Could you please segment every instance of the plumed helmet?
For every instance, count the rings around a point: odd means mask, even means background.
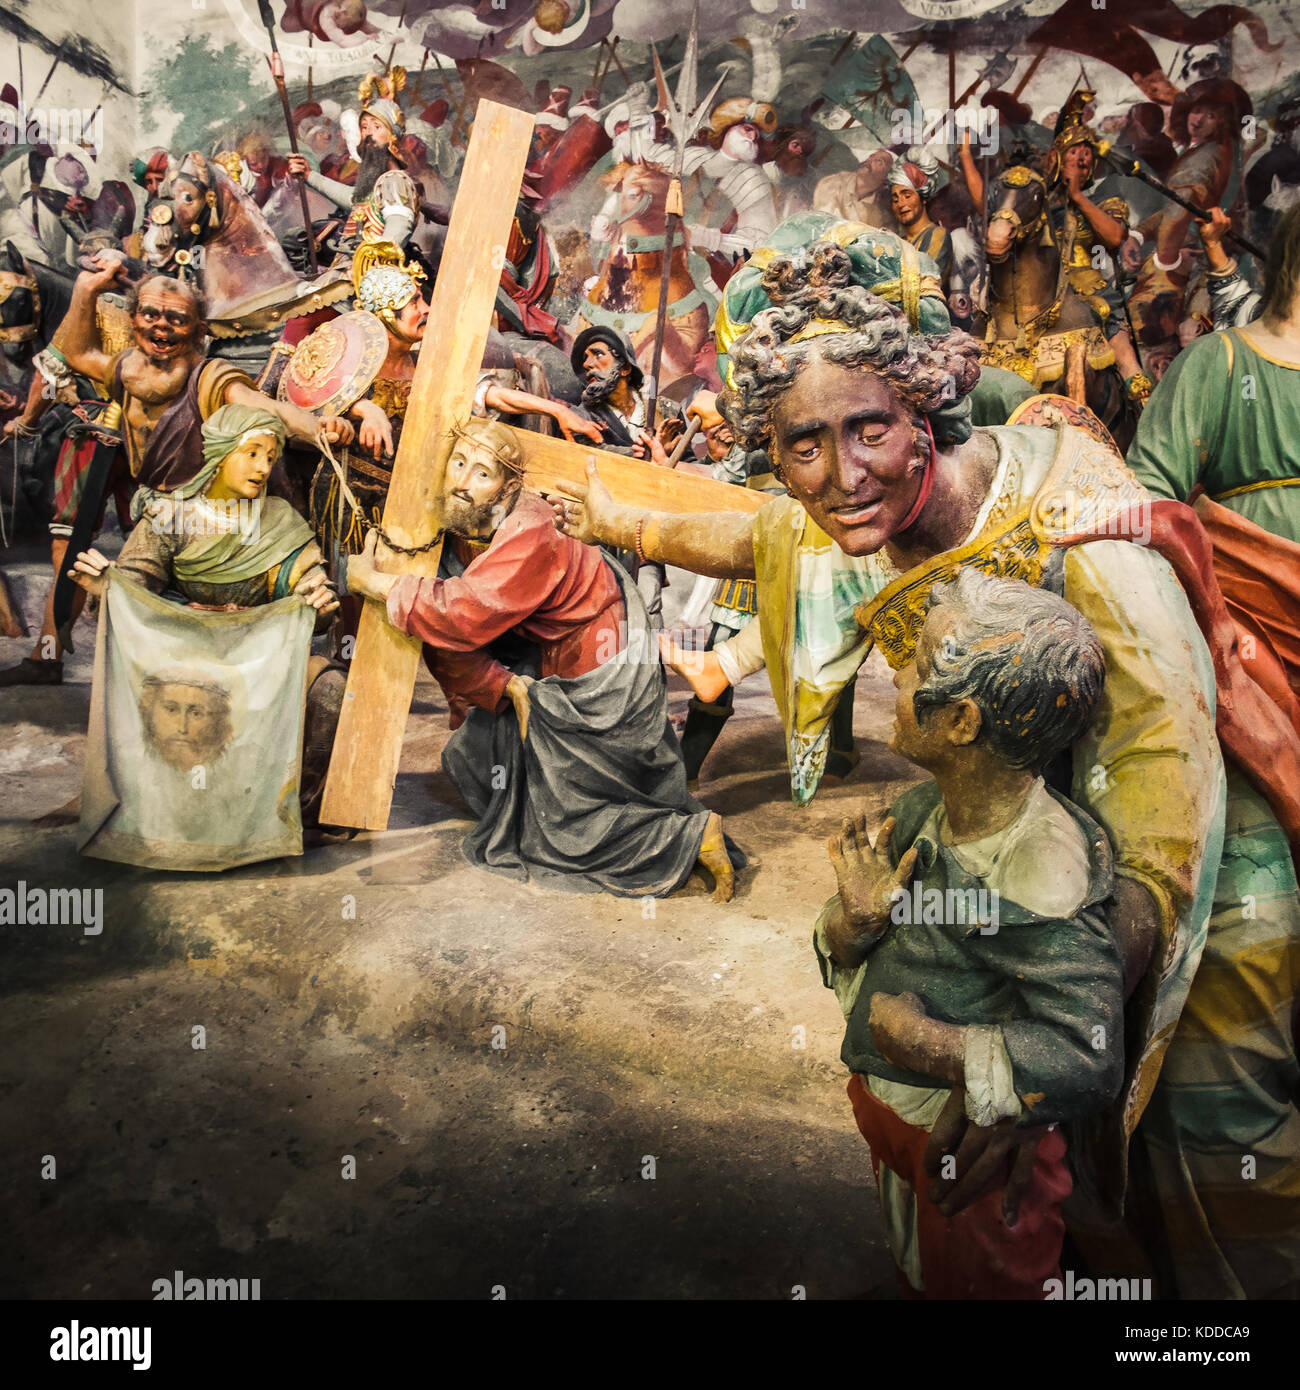
[[[401,311],[418,293],[426,275],[420,266],[407,262],[400,249],[391,242],[363,243],[353,257],[352,274],[358,308],[385,318]]]

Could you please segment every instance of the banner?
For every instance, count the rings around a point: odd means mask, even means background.
[[[959,20],[982,15],[1003,5],[1007,0],[897,0],[904,10],[916,16],[930,21]]]
[[[899,110],[911,110],[918,100],[915,86],[890,43],[879,35],[875,36],[833,68],[822,88],[823,95],[836,105],[853,114],[882,146],[890,143],[894,113]]]

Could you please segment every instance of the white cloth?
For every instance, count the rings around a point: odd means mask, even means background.
[[[303,852],[298,794],[307,664],[316,612],[298,597],[235,612],[200,612],[156,596],[111,570],[98,630],[78,848],[89,856],[150,867],[177,870],[214,870]],[[152,697],[152,733],[144,712]]]

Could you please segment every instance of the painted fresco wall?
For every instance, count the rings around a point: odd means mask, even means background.
[[[1083,0],[1063,8],[1059,0],[1010,5],[978,0],[716,0],[702,8],[701,91],[726,67],[721,96],[748,95],[775,102],[783,122],[794,123],[819,103],[814,119],[832,127],[832,144],[858,152],[873,136],[861,123],[831,109],[880,79],[843,41],[883,33],[899,56],[922,107],[941,111],[972,84],[1017,92],[1039,120],[1053,113],[1082,72],[1099,92],[1099,118],[1118,116],[1145,94],[1127,71],[1151,53],[1174,88],[1181,89],[1202,75],[1225,74],[1244,86],[1265,121],[1300,90],[1300,28],[1282,0],[1249,5],[1257,26],[1237,25],[1226,38],[1197,43],[1162,37],[1179,12],[1160,0]],[[134,148],[160,143],[172,149],[224,147],[255,124],[281,135],[282,122],[264,58],[267,47],[255,0],[8,0],[0,20],[0,79],[18,86],[18,51],[23,50],[23,93],[30,105],[61,45],[63,53],[42,101],[60,109],[103,109],[103,155],[119,166]],[[651,73],[648,40],[656,40],[667,65],[680,56],[692,6],[683,0],[485,0],[479,4],[375,0],[365,14],[376,35],[348,47],[280,27],[311,0],[271,0],[294,103],[313,97],[355,105],[355,84],[380,55],[409,68],[413,114],[440,96],[456,103],[466,87],[453,62],[478,57],[498,66],[471,87],[490,86],[538,110],[538,83],[572,86],[575,101],[601,64],[607,68],[600,96],[608,102]],[[1095,47],[1108,44],[1118,68],[1099,57],[1049,47],[1042,58],[1036,31],[1053,21],[1064,34],[1074,17]],[[1134,15],[1153,16],[1154,30],[1124,27]],[[599,46],[605,36],[619,39],[615,65]],[[1191,0],[1182,13],[1193,17],[1207,9]],[[426,40],[440,56],[443,73],[426,54]]]

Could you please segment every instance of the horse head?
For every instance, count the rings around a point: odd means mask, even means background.
[[[1008,167],[1000,174],[990,194],[990,213],[985,243],[986,256],[990,263],[1004,262],[1039,232],[1044,225],[1047,213],[1047,194],[1045,181],[1042,175],[1022,165]]]
[[[7,356],[31,350],[16,345],[30,345],[37,339],[41,320],[41,294],[34,271],[12,242],[7,242],[0,257],[0,343],[11,349]]]

